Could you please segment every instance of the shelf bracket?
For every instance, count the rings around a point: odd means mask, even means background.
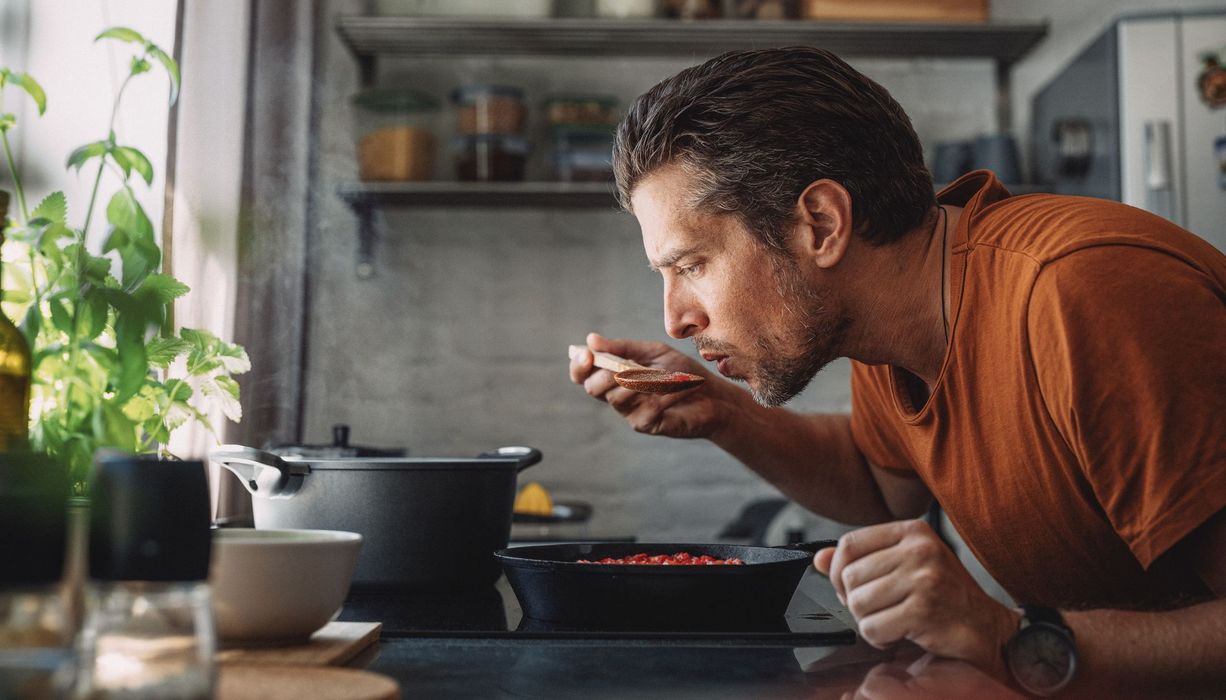
[[[358,250],[355,273],[358,278],[364,280],[373,278],[375,274],[374,258],[377,233],[374,208],[368,203],[354,203],[353,208],[358,217]]]

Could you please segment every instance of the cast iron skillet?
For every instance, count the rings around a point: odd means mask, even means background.
[[[503,549],[495,552],[527,618],[573,626],[587,626],[605,629],[648,628],[709,628],[732,624],[753,624],[780,620],[815,552],[838,543],[834,539],[780,547],[771,547],[684,543],[584,543],[524,546]],[[670,554],[680,552],[743,560],[745,565],[701,566],[618,565],[577,563],[578,559],[618,558],[637,553]]]

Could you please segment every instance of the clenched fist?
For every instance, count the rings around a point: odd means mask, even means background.
[[[814,566],[828,576],[839,597],[858,622],[860,635],[874,647],[885,648],[905,639],[940,657],[964,660],[998,678],[1007,678],[1001,649],[1019,627],[1021,615],[998,602],[981,589],[953,553],[922,520],[909,520],[870,526],[842,536],[837,547],[824,549],[815,555]]]

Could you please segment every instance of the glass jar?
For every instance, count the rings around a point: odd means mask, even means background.
[[[439,105],[435,98],[425,93],[404,89],[371,89],[356,94],[352,99],[358,136],[357,155],[360,179],[364,181],[421,181],[433,179],[437,147],[435,135]]]
[[[83,664],[77,679],[76,696],[80,698],[149,698],[190,700],[212,698],[215,680],[215,635],[209,589],[204,582],[113,581],[91,583],[87,603],[88,611],[78,646]]]
[[[85,616],[77,642],[78,664],[74,697],[116,700],[191,700],[213,697],[216,683],[216,636],[207,581],[211,550],[208,482],[202,461],[174,461],[102,452],[96,455],[91,490],[89,565]]]
[[[614,133],[609,125],[575,124],[553,128],[554,146],[553,161],[555,179],[567,182],[594,182],[609,181],[613,180],[612,156]]]
[[[528,151],[527,141],[518,137],[493,134],[480,134],[461,137],[456,140],[455,149],[455,162],[458,179],[464,181],[523,181]]]
[[[604,95],[562,94],[549,96],[542,102],[546,122],[551,126],[574,124],[598,124],[607,125],[615,123],[617,119],[617,97]]]
[[[0,452],[0,698],[61,698],[68,693],[73,681],[72,635],[75,631],[68,605],[69,595],[63,576],[67,538],[67,502],[69,482],[66,468],[39,452]]]
[[[495,85],[469,85],[458,88],[452,92],[451,99],[456,108],[457,132],[463,135],[519,135],[523,133],[527,114],[522,91],[514,87]]]

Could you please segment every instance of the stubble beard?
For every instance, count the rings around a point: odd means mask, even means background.
[[[751,375],[756,381],[750,382],[748,388],[755,401],[764,407],[777,407],[785,404],[803,391],[820,370],[839,357],[850,321],[846,314],[832,307],[829,291],[806,284],[793,260],[772,253],[771,258],[779,299],[785,310],[785,332],[781,334],[760,335],[753,340],[761,358],[754,363]],[[720,343],[704,342],[702,338],[694,338],[699,349],[721,350]],[[786,348],[798,348],[789,354]]]

